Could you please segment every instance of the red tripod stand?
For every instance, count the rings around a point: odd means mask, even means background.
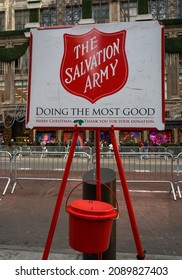
[[[113,147],[114,153],[116,160],[119,174],[121,182],[128,213],[133,234],[135,242],[138,255],[137,254],[137,259],[145,259],[145,251],[143,250],[139,234],[138,229],[130,196],[126,180],[125,174],[120,155],[114,131],[113,125],[109,130],[111,140]],[[48,259],[49,254],[54,234],[59,214],[61,207],[68,178],[75,149],[78,136],[79,128],[75,125],[74,132],[72,142],[68,156],[65,169],[60,187],[55,207],[47,239],[42,259],[44,260]],[[101,200],[100,171],[100,131],[99,128],[96,132],[96,175],[97,185],[96,192],[97,200]],[[99,259],[101,259],[101,255],[99,253]]]

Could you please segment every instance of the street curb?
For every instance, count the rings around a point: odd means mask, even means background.
[[[30,248],[32,249],[15,248],[11,248],[8,246],[0,246],[0,260],[41,260],[42,258],[43,253],[43,249],[39,248],[37,250]],[[64,250],[61,252],[51,252],[48,259],[51,260],[82,260],[82,253],[75,253],[74,251],[70,250]],[[149,260],[182,260],[182,256],[168,255],[156,255],[151,254],[147,255],[146,254],[146,259]],[[136,255],[138,254],[130,253],[125,253],[117,252],[116,256],[116,260],[136,260]]]

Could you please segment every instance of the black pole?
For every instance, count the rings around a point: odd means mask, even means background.
[[[114,170],[107,168],[101,168],[101,183],[102,181],[101,188],[101,201],[111,204],[115,207],[116,207],[116,202],[114,197],[109,189],[105,186],[103,184],[105,184],[111,189],[115,196],[116,196],[116,175],[114,171]],[[96,200],[96,183],[94,180],[96,177],[96,171],[97,170],[93,169],[84,174],[83,179],[83,199]],[[102,259],[107,260],[116,260],[116,220],[113,221],[113,222],[111,235],[109,247],[106,251],[102,253]],[[93,254],[83,253],[83,260],[94,260],[98,259],[98,254]]]

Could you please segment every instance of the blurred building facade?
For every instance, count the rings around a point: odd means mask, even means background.
[[[56,141],[65,142],[71,136],[72,131],[57,131],[33,130],[27,129],[25,125],[26,107],[28,88],[29,45],[29,34],[30,28],[60,25],[77,24],[82,17],[82,0],[10,0],[0,0],[0,141],[9,144],[12,138],[17,142],[38,142],[45,134],[50,135],[52,141]],[[165,27],[165,88],[166,120],[165,131],[160,132],[162,138],[161,142],[182,142],[182,0],[148,0],[147,12],[155,19],[162,21]],[[135,21],[138,14],[139,9],[138,5],[146,1],[124,0],[92,0],[92,16],[96,23],[106,23],[115,21],[124,22]],[[157,136],[157,133],[153,131],[119,131],[117,137],[118,141],[127,142],[133,141],[138,142],[151,138],[153,142]],[[85,141],[93,141],[94,136],[92,131],[82,131],[80,137]],[[109,136],[107,131],[103,131],[101,135],[103,141],[109,142]]]

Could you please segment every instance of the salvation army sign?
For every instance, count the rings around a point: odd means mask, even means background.
[[[125,49],[125,45],[126,31],[124,30],[113,33],[105,33],[94,28],[82,35],[78,35],[64,34],[64,52],[63,59],[61,64],[60,77],[61,82],[66,91],[77,96],[79,96],[86,99],[92,103],[106,96],[114,94],[123,88],[128,78],[128,67]]]
[[[84,129],[100,128],[104,129],[109,128],[112,124],[117,129],[135,129],[156,128],[160,130],[164,128],[164,27],[156,21],[148,21],[144,22],[77,25],[72,27],[67,26],[62,27],[43,29],[35,29],[31,30],[30,51],[29,84],[29,92],[27,108],[27,126],[31,128],[44,127],[67,128],[72,128],[76,124]]]

